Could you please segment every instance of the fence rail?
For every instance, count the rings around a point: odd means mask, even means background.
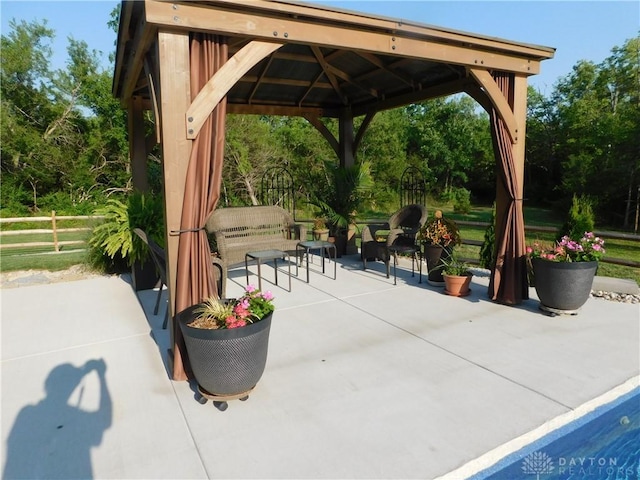
[[[57,216],[55,211],[52,211],[51,216],[29,217],[0,218],[0,224],[42,222],[51,222],[52,229],[0,230],[0,238],[19,235],[52,234],[52,241],[48,242],[5,243],[0,241],[0,250],[17,248],[44,247],[52,246],[55,253],[60,253],[60,248],[64,246],[85,244],[85,240],[59,240],[57,234],[90,231],[91,227],[79,227],[59,228],[56,222],[73,220],[88,221],[104,219],[104,216]],[[596,235],[609,239],[629,240],[640,243],[640,235],[608,231],[595,231]],[[636,268],[640,268],[640,261],[607,257],[602,258],[601,262]],[[526,225],[525,231],[532,232],[555,233],[558,228],[552,227]],[[489,224],[488,222],[468,221],[455,221],[459,226],[467,226],[481,228],[486,228]],[[464,239],[461,241],[465,245],[480,247],[483,242],[478,240]],[[468,261],[477,262],[473,259],[467,259]]]
[[[0,242],[0,250],[19,248],[42,247],[52,246],[55,253],[60,253],[60,248],[64,246],[73,245],[82,245],[86,243],[84,240],[59,240],[58,235],[62,233],[68,233],[90,231],[91,227],[80,227],[58,228],[57,221],[79,220],[84,221],[98,220],[104,218],[103,216],[57,216],[55,211],[51,211],[51,216],[27,217],[0,218],[0,224],[18,223],[47,222],[51,223],[51,229],[0,230],[0,238],[21,235],[52,234],[52,241],[48,242],[42,241],[15,243]]]

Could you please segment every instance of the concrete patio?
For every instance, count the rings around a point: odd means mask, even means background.
[[[548,317],[539,310],[533,288],[530,300],[515,308],[496,304],[486,299],[488,277],[475,275],[470,296],[456,299],[412,275],[405,265],[398,272],[398,286],[384,276],[382,263],[371,264],[372,270],[363,271],[357,255],[339,258],[337,281],[321,275],[318,265],[313,266],[309,285],[301,271],[290,293],[269,283],[274,276],[270,267],[263,267],[263,285],[275,292],[277,309],[271,331],[268,364],[262,379],[247,402],[232,401],[225,413],[196,401],[192,384],[171,381],[167,369],[168,332],[161,329],[165,308],[152,315],[157,291],[133,292],[127,276],[93,278],[76,281],[2,289],[2,465],[5,478],[325,478],[466,478],[474,468],[465,465],[490,451],[575,410],[622,385],[637,385],[640,368],[640,306],[591,298],[577,316]],[[244,268],[230,271],[229,296],[239,295],[245,283]],[[99,381],[100,359],[106,367],[104,386]]]

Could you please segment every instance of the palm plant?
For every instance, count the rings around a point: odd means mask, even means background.
[[[311,195],[311,203],[318,209],[319,215],[327,219],[332,236],[347,229],[349,225],[354,223],[357,211],[363,204],[374,187],[374,182],[371,173],[371,164],[367,161],[357,163],[351,166],[335,166],[333,162],[325,161],[324,166],[325,175],[327,181],[325,185],[320,185]]]

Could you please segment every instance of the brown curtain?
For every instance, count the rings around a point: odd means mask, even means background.
[[[520,190],[517,178],[511,142],[508,131],[495,109],[491,109],[490,116],[492,138],[497,166],[496,219],[495,239],[497,252],[496,265],[491,274],[488,293],[491,299],[504,304],[518,304],[528,298],[528,286],[526,265],[523,208],[522,198],[518,198]],[[493,77],[509,104],[513,108],[514,75],[503,72],[494,72]]]
[[[219,198],[223,164],[225,132],[226,96],[213,111],[194,140],[188,166],[181,220],[178,256],[176,295],[176,312],[179,312],[217,292],[212,267],[210,249],[204,225],[215,208]],[[201,33],[192,34],[190,46],[190,54],[191,98],[193,99],[209,80],[228,59],[228,50],[224,37]],[[178,324],[173,321],[174,345],[173,379],[182,380],[192,377],[183,338]]]

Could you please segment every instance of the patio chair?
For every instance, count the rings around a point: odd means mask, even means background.
[[[166,254],[163,248],[161,247],[142,230],[136,227],[133,231],[135,232],[149,248],[150,254],[159,276],[160,283],[159,290],[154,310],[154,315],[158,315],[159,303],[162,295],[163,287],[167,285],[166,262]],[[226,290],[226,274],[221,259],[213,256],[211,257],[215,272],[219,298],[224,298]],[[162,329],[167,329],[169,311],[167,307]]]
[[[427,220],[427,210],[423,205],[411,204],[403,207],[392,215],[387,223],[370,224],[364,227],[361,234],[361,258],[363,262],[363,269],[367,269],[367,261],[379,260],[385,262],[387,279],[389,278],[390,270],[390,257],[389,246],[416,246],[416,236],[420,228]],[[382,232],[388,233],[385,239],[381,237]]]

